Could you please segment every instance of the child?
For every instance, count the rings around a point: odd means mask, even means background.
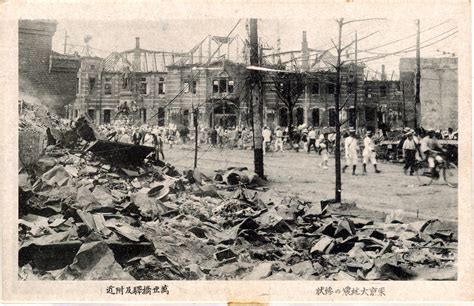
[[[322,157],[322,160],[319,166],[324,168],[326,171],[328,168],[328,160],[329,156],[328,147],[328,143],[327,134],[324,134],[324,138],[321,141],[319,145],[319,153]]]

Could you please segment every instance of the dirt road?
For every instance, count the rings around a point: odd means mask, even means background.
[[[380,163],[379,168],[383,172],[375,175],[373,165],[367,165],[368,175],[362,175],[362,167],[360,163],[357,169],[357,176],[352,176],[349,171],[342,176],[342,196],[344,202],[355,202],[359,208],[387,213],[393,210],[402,210],[405,215],[424,219],[433,218],[456,223],[458,218],[457,189],[448,187],[443,181],[435,182],[430,186],[420,186],[415,176],[405,176],[401,164]],[[335,175],[334,170],[334,157],[330,157],[328,170],[322,169],[318,165],[322,158],[315,153],[289,151],[285,152],[268,153],[265,157],[265,172],[270,182],[271,187],[282,191],[291,192],[311,201],[317,201],[334,198]],[[211,176],[216,169],[223,169],[233,166],[243,166],[253,169],[253,150],[221,150],[204,145],[200,149],[198,155],[198,168]],[[165,150],[166,161],[181,169],[192,168],[194,153],[190,146],[181,146],[170,149],[166,145]]]

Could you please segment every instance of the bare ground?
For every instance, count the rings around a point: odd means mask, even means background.
[[[382,173],[376,174],[372,165],[367,165],[368,175],[362,175],[362,164],[358,165],[357,176],[352,176],[349,171],[342,176],[342,192],[343,202],[356,204],[356,208],[352,208],[352,214],[370,216],[375,219],[381,219],[392,211],[399,210],[406,219],[438,219],[442,221],[452,230],[456,231],[458,218],[457,189],[448,187],[443,181],[434,182],[431,186],[421,186],[415,176],[405,176],[401,164],[384,163],[380,162],[379,167]],[[329,160],[329,169],[325,170],[318,166],[322,158],[314,152],[309,153],[304,152],[286,151],[284,152],[272,152],[265,154],[265,174],[268,178],[270,187],[280,191],[298,194],[301,198],[313,201],[317,201],[334,198],[335,175],[334,166],[335,161],[332,155]],[[203,145],[199,148],[198,159],[198,168],[206,174],[211,175],[218,169],[224,169],[234,166],[253,168],[253,150],[222,150]],[[165,145],[165,154],[166,160],[180,169],[193,168],[194,153],[190,145],[181,145],[170,149]]]

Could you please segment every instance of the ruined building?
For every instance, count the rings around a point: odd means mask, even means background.
[[[41,103],[49,107],[50,110],[62,116],[66,115],[66,105],[74,101],[76,90],[76,77],[80,63],[79,56],[63,55],[52,51],[52,39],[57,27],[57,22],[49,20],[19,20],[18,30],[19,52],[19,98],[27,100],[31,103]]]
[[[406,105],[409,110],[409,126],[415,126],[415,113],[417,116],[417,125],[426,128],[437,129],[458,128],[458,62],[456,57],[447,57],[443,58],[421,58],[420,64],[421,68],[420,95],[420,107],[415,111],[415,84],[416,58],[400,58],[400,81],[404,87]]]
[[[198,119],[200,127],[223,126],[250,126],[248,85],[247,50],[239,37],[231,38],[208,36],[188,52],[182,53],[141,49],[139,37],[135,43],[135,48],[120,53],[114,52],[104,59],[95,57],[83,57],[78,75],[78,90],[75,103],[70,106],[74,111],[69,114],[74,117],[85,111],[97,123],[107,123],[124,118],[124,108],[130,123],[138,124],[145,123],[162,126],[170,124],[183,125],[192,128],[193,108],[199,108]],[[336,115],[334,98],[336,74],[334,66],[336,59],[329,51],[309,48],[305,31],[303,37],[301,49],[276,53],[273,49],[262,47],[261,59],[264,66],[300,71],[304,73],[306,85],[293,111],[293,123],[297,125],[306,124],[319,127],[335,126]],[[392,114],[399,109],[401,113],[398,83],[385,80],[380,84],[364,80],[364,65],[346,64],[341,69],[341,111],[339,115],[344,127],[355,126],[357,112],[359,125],[374,129],[383,124],[391,126],[400,125],[400,113]],[[263,72],[264,121],[269,127],[288,126],[288,109],[275,93],[274,73]],[[398,121],[395,125],[389,121]],[[357,87],[357,104],[355,93]],[[222,43],[222,48],[216,48]]]

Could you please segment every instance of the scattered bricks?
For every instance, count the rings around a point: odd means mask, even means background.
[[[234,260],[237,261],[237,254],[236,254],[230,249],[224,249],[220,251],[215,253],[214,254],[215,259],[219,261],[220,262],[224,261],[227,262]]]

